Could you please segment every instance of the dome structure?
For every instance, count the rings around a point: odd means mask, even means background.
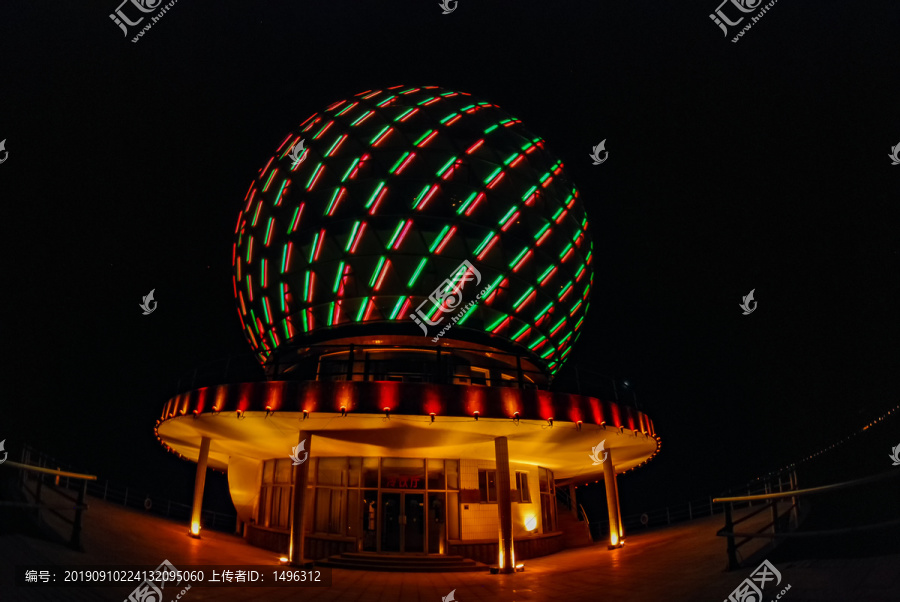
[[[529,357],[531,366],[551,378],[569,355],[587,311],[592,280],[592,244],[578,191],[565,175],[562,162],[549,153],[543,140],[498,106],[466,94],[435,87],[397,86],[383,90],[370,90],[333,104],[309,117],[283,139],[247,191],[237,222],[233,249],[234,293],[245,334],[260,363],[282,362],[310,345],[349,340],[416,341],[422,344],[461,342]]]
[[[438,87],[397,87],[360,93],[309,117],[282,140],[248,189],[237,222],[233,249],[234,293],[246,337],[266,374],[235,378],[231,358],[225,362],[224,384],[194,385],[168,400],[154,428],[161,445],[198,463],[190,532],[200,535],[205,469],[227,470],[229,491],[248,543],[280,553],[294,566],[346,553],[463,555],[514,572],[517,560],[552,553],[568,545],[556,490],[567,485],[570,508],[576,508],[575,484],[603,480],[607,494],[610,546],[621,547],[624,536],[615,474],[636,469],[658,453],[660,445],[652,420],[633,406],[550,388],[552,378],[571,352],[586,315],[592,282],[592,245],[578,193],[542,140],[494,104]]]

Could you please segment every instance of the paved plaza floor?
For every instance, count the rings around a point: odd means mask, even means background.
[[[525,572],[509,575],[494,575],[478,573],[385,573],[334,569],[330,588],[272,587],[191,587],[178,602],[223,601],[269,601],[296,600],[350,602],[439,602],[454,589],[457,602],[546,601],[685,602],[725,600],[753,569],[725,572],[725,543],[716,533],[724,521],[720,515],[653,531],[628,533],[625,548],[609,551],[602,545],[573,549],[538,559],[524,560]],[[157,565],[165,558],[182,571],[193,565],[264,565],[278,569],[276,554],[247,545],[240,537],[205,530],[201,539],[188,538],[186,525],[91,498],[83,538],[85,552],[75,552],[56,542],[21,534],[0,536],[0,601],[124,601],[135,586],[62,588],[18,587],[13,583],[14,566],[28,564]],[[900,554],[866,559],[807,560],[775,564],[783,579],[777,588],[770,582],[764,591],[764,600],[773,600],[789,584],[781,600],[793,602],[833,600],[875,602],[900,601]],[[166,588],[164,602],[170,602],[182,590]]]

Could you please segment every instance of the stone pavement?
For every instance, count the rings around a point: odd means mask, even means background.
[[[453,589],[458,602],[545,601],[686,601],[722,601],[750,574],[751,569],[725,573],[725,542],[714,534],[724,523],[720,515],[649,532],[628,534],[626,547],[611,551],[600,545],[570,550],[542,558],[525,560],[525,572],[511,575],[495,575],[476,573],[383,573],[334,569],[331,588],[304,588],[192,587],[179,602],[222,601],[280,601],[285,600],[385,602],[439,602]],[[204,530],[200,541],[187,536],[187,526],[91,498],[84,531],[84,554],[51,542],[24,535],[0,535],[0,601],[117,601],[125,600],[134,587],[25,588],[13,586],[13,567],[18,564],[129,564],[158,565],[164,558],[183,571],[190,565],[269,565],[277,569],[276,554],[247,545],[240,537]],[[764,591],[766,600],[774,600],[782,587],[791,586],[781,599],[787,602],[823,601],[827,600],[883,602],[900,600],[900,554],[867,559],[801,561],[776,564],[784,579],[777,589],[771,583]]]

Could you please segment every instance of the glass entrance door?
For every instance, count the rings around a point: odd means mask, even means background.
[[[382,518],[380,552],[400,552],[401,537],[402,493],[394,493],[382,492],[381,497]]]
[[[425,532],[425,521],[424,494],[420,493],[392,492],[382,492],[381,497],[382,519],[380,552],[403,552],[407,553],[424,552]]]
[[[403,552],[424,552],[425,530],[425,519],[426,515],[424,505],[424,494],[420,493],[404,493],[403,548]]]

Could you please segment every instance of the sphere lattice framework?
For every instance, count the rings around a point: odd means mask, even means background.
[[[569,353],[586,314],[592,280],[592,249],[587,220],[576,189],[565,177],[562,163],[545,150],[545,142],[496,105],[436,87],[397,87],[361,93],[311,116],[283,140],[247,192],[238,220],[233,255],[235,297],[246,335],[261,363],[283,348],[366,333],[423,336],[410,314],[467,259],[479,271],[485,295],[445,334],[445,339],[465,340],[526,353],[552,375]],[[422,341],[426,345],[440,328],[435,326]],[[474,298],[475,286],[465,292]]]

